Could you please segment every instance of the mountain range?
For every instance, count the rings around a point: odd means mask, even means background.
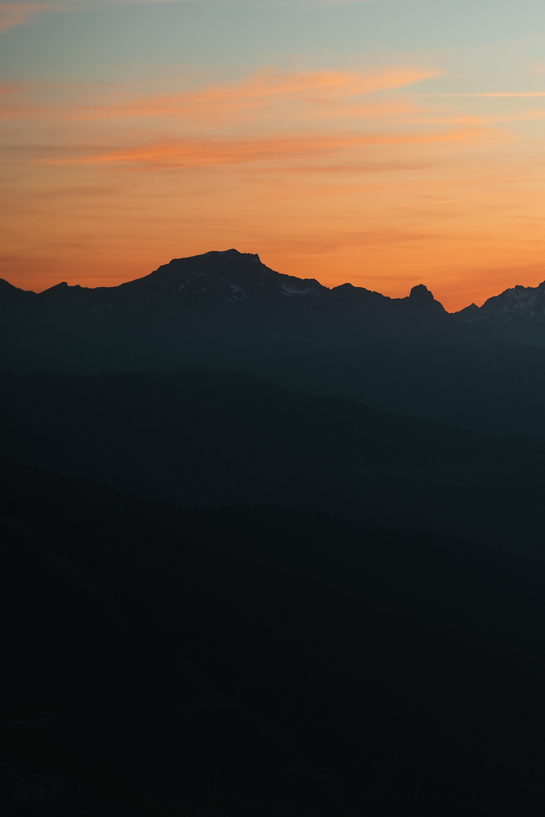
[[[269,270],[258,257],[232,250],[172,261],[146,277],[117,286],[89,289],[61,284],[36,295],[0,281],[0,454],[0,807],[8,814],[90,815],[165,817],[173,812],[217,817],[480,814],[490,810],[542,814],[545,713],[543,707],[545,562],[542,516],[545,477],[545,286],[511,289],[483,304],[450,315],[422,284],[399,300],[347,284],[333,288]],[[17,790],[53,779],[63,798],[18,803]]]
[[[415,308],[427,306],[428,314],[442,315],[446,322],[448,314],[423,284],[413,287],[408,298],[394,299],[348,283],[329,289],[314,279],[303,279],[278,273],[263,264],[257,254],[241,253],[234,249],[222,252],[211,252],[198,256],[173,260],[145,277],[115,287],[100,287],[93,289],[61,283],[38,294],[18,289],[0,278],[0,302],[6,313],[34,309],[36,315],[55,304],[57,308],[88,315],[91,322],[101,322],[107,309],[119,309],[135,313],[171,312],[186,309],[207,311],[215,307],[235,309],[238,314],[256,311],[261,314],[315,311],[330,315],[340,309],[359,312],[374,320],[384,320],[388,316],[409,316]],[[465,324],[477,322],[489,326],[502,324],[506,327],[505,342],[514,325],[534,331],[543,330],[545,326],[545,282],[534,288],[518,285],[488,299],[480,308],[473,304],[452,315],[454,319]],[[545,345],[545,337],[541,337],[541,345]]]
[[[348,397],[377,408],[463,426],[477,431],[545,436],[545,333],[542,303],[545,287],[511,289],[479,308],[472,306],[455,314],[448,314],[423,284],[413,288],[408,298],[394,299],[348,284],[329,289],[312,280],[279,274],[262,264],[258,256],[230,250],[175,260],[145,277],[119,286],[91,289],[60,284],[39,294],[20,290],[3,281],[0,286],[0,371],[15,373],[55,372],[89,374],[102,372],[212,368],[257,375],[298,392]]]

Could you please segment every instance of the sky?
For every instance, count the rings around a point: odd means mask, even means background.
[[[232,248],[258,254],[263,262],[279,272],[316,279],[328,287],[348,282],[394,297],[405,297],[414,285],[424,283],[451,312],[517,285],[535,286],[545,279],[545,3],[541,0],[154,0],[53,0],[0,3],[0,276],[18,287],[41,291],[61,281],[88,286],[111,286],[145,275],[173,258]]]

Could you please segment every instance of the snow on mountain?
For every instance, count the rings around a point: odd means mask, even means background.
[[[53,310],[57,320],[63,315],[75,317],[85,315],[96,321],[109,320],[118,312],[125,316],[182,312],[196,317],[206,314],[283,314],[302,315],[317,312],[370,320],[381,320],[387,313],[396,320],[404,315],[418,321],[426,315],[446,316],[443,308],[423,284],[413,288],[409,298],[392,299],[364,288],[345,284],[329,289],[314,279],[304,279],[279,273],[264,265],[257,254],[242,253],[232,249],[223,252],[214,251],[194,257],[175,259],[146,276],[114,287],[88,288],[61,283],[37,295],[33,294],[36,313]],[[29,299],[13,296],[31,296],[6,284],[0,290],[0,304],[26,306]]]
[[[506,323],[519,319],[527,320],[542,319],[545,314],[545,281],[535,287],[526,287],[518,285],[488,299],[480,308],[473,304],[456,314],[468,322],[485,318]]]

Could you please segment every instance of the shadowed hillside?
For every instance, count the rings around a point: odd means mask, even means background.
[[[0,454],[15,461],[101,482],[124,493],[196,507],[262,503],[325,510],[368,523],[432,531],[543,558],[541,501],[545,485],[545,446],[540,440],[491,437],[420,420],[378,412],[348,400],[293,394],[254,377],[207,371],[190,371],[175,373],[130,373],[82,377],[62,375],[17,376],[1,375],[0,422],[9,431],[0,442]]]
[[[329,514],[275,506],[225,507],[210,511],[184,509],[179,506],[127,496],[88,481],[59,477],[49,472],[22,467],[0,460],[0,487],[5,497],[24,493],[30,503],[46,501],[61,512],[76,514],[98,525],[106,525],[129,537],[145,536],[232,557],[297,578],[314,581],[378,611],[406,615],[428,626],[449,626],[467,637],[478,637],[491,645],[510,649],[545,665],[545,566],[495,549],[420,532],[356,524]]]
[[[543,806],[541,775],[545,745],[541,671],[508,654],[390,617],[385,618],[328,591],[187,547],[199,538],[199,525],[185,525],[185,547],[122,533],[63,511],[11,488],[1,492],[2,569],[0,573],[2,644],[0,760],[16,765],[21,775],[54,775],[62,780],[64,800],[35,804],[35,813],[137,815],[164,815],[167,803],[190,814],[236,815],[459,814],[500,807],[526,811]],[[16,802],[6,801],[12,813],[19,813]],[[253,520],[258,537],[263,522]]]

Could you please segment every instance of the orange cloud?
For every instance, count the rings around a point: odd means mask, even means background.
[[[129,88],[118,85],[34,84],[0,84],[0,106],[5,160],[0,205],[3,240],[0,275],[16,283],[41,280],[41,289],[62,279],[77,283],[118,283],[147,273],[165,259],[231,246],[262,254],[271,266],[285,272],[316,278],[329,285],[350,281],[394,295],[406,294],[414,283],[426,283],[448,307],[465,305],[482,293],[493,294],[501,265],[532,266],[545,256],[545,243],[539,218],[545,173],[539,159],[539,140],[513,130],[509,140],[497,124],[514,118],[500,115],[516,108],[516,120],[542,117],[537,100],[472,102],[439,99],[422,102],[413,85],[438,73],[417,68],[394,68],[359,72],[260,72],[238,82],[187,87],[146,85]],[[468,270],[480,281],[473,287]]]
[[[339,135],[333,136],[310,134],[286,135],[274,137],[240,138],[191,138],[165,141],[101,153],[46,158],[41,160],[47,164],[70,165],[93,164],[123,164],[147,166],[162,168],[187,168],[236,165],[260,162],[299,160],[367,146],[404,145],[452,142],[473,140],[483,134],[480,130],[459,129],[435,133],[407,134],[403,135],[387,134]]]
[[[48,7],[41,4],[28,4],[0,2],[0,32],[25,23],[38,12],[46,11]]]
[[[94,88],[77,88],[77,101],[68,99],[51,105],[42,102],[30,103],[15,96],[0,108],[2,118],[46,118],[80,120],[94,120],[131,117],[146,118],[157,116],[180,116],[196,120],[209,119],[214,116],[266,109],[276,104],[297,103],[297,118],[301,116],[301,103],[312,110],[321,105],[329,106],[327,113],[331,116],[331,106],[374,93],[401,89],[441,74],[438,70],[410,68],[391,68],[361,72],[346,72],[334,71],[281,74],[269,69],[239,83],[210,85],[198,91],[170,94],[161,94],[135,99],[110,99],[93,100]],[[384,111],[386,106],[359,108],[360,114]],[[81,104],[82,94],[90,97],[87,103]],[[69,94],[70,89],[67,85],[65,92]]]
[[[147,4],[151,2],[173,2],[177,0],[54,0],[54,2],[46,3],[6,2],[0,2],[0,32],[27,23],[35,14],[53,11],[72,11],[76,8],[83,8],[95,5],[100,6],[110,5],[113,1],[119,4]]]
[[[363,72],[351,72],[331,71],[282,74],[269,70],[262,71],[247,81],[238,84],[212,86],[196,93],[188,95],[187,99],[209,102],[235,98],[260,99],[278,96],[295,96],[300,99],[321,97],[333,95],[345,97],[401,88],[441,75],[441,70],[396,67]]]

